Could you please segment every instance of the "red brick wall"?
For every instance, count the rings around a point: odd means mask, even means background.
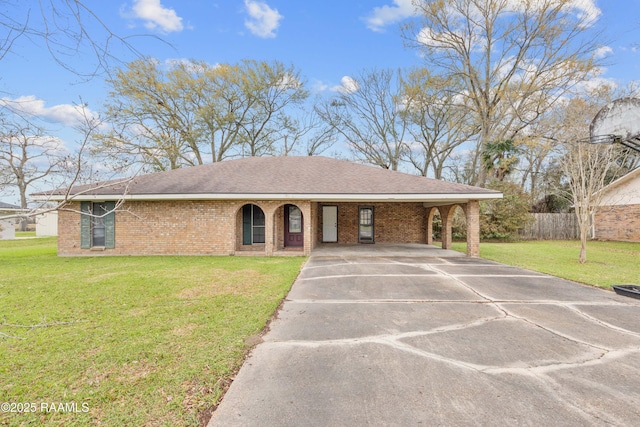
[[[595,238],[603,240],[628,241],[640,242],[640,205],[620,205],[618,206],[611,206],[601,207],[597,210],[594,223],[595,233]]]
[[[90,255],[227,255],[250,250],[269,255],[283,248],[284,218],[284,203],[280,201],[253,201],[265,211],[267,225],[266,236],[271,245],[242,246],[241,208],[247,201],[138,201],[125,203],[116,213],[116,248],[99,251],[80,248],[80,202],[73,203],[59,213],[58,253],[63,256]],[[375,243],[426,243],[427,231],[427,209],[420,203],[313,203],[306,201],[293,201],[303,212],[305,235],[304,253],[308,255],[309,251],[322,241],[322,205],[338,205],[338,244],[358,244],[358,206],[374,206]],[[640,241],[640,207],[634,206],[634,214],[627,213],[624,222],[619,211],[600,224],[607,225],[598,233],[598,238],[617,240],[631,240]],[[615,237],[610,232],[623,222],[628,230]],[[477,242],[472,240],[470,256],[477,256]],[[472,221],[477,221],[477,214],[471,215]]]
[[[131,201],[123,204],[115,213],[115,248],[103,250],[80,249],[80,202],[71,203],[63,210],[59,211],[58,228],[59,226],[58,253],[63,256],[88,255],[94,256],[101,255],[229,255],[243,249],[241,243],[241,207],[247,202],[243,201]],[[275,250],[281,249],[283,242],[282,234],[284,229],[277,221],[283,221],[283,201],[256,201],[251,202],[261,207],[265,213],[267,225],[266,235],[276,242],[272,246],[263,245],[259,248],[260,252],[270,254]],[[311,221],[307,221],[311,214],[311,203],[307,201],[293,201],[302,209],[305,223],[305,249],[308,253],[311,244]]]
[[[345,244],[358,243],[358,206],[374,206],[374,238],[376,243],[426,243],[426,218],[427,212],[422,203],[408,203],[374,203],[370,204],[364,203],[329,203],[319,204],[317,211],[317,242],[322,242],[322,205],[333,205],[338,207],[338,244]]]
[[[90,255],[229,255],[245,249],[258,249],[258,253],[265,253],[269,255],[283,247],[284,219],[282,201],[253,201],[265,211],[267,227],[267,242],[272,241],[273,245],[243,248],[241,244],[241,208],[246,201],[131,201],[122,205],[116,213],[116,227],[115,248],[101,251],[80,248],[80,202],[71,203],[67,209],[59,212],[59,228],[58,251],[62,256]],[[426,243],[427,209],[420,203],[326,203],[338,206],[338,243],[358,243],[358,206],[374,206],[375,243]],[[305,253],[322,241],[322,204],[305,201],[293,201],[303,212],[305,235]]]

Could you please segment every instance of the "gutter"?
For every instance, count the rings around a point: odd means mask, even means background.
[[[270,194],[258,193],[236,193],[192,194],[109,194],[92,195],[86,194],[74,196],[36,194],[31,196],[32,200],[43,201],[95,201],[114,200],[137,201],[210,200],[280,200],[284,201],[295,200],[307,200],[315,202],[351,202],[355,201],[370,202],[465,202],[471,200],[482,200],[499,199],[503,197],[502,193],[496,192],[486,193],[447,193],[415,194],[311,194],[277,193]]]

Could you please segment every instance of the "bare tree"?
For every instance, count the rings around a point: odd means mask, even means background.
[[[470,150],[472,151],[453,152],[450,157],[448,162],[444,169],[443,178],[449,181],[469,185],[473,185],[476,179],[477,172],[473,164],[473,159],[476,157],[475,150]]]
[[[478,131],[468,119],[466,109],[457,103],[458,92],[455,88],[456,83],[438,76],[433,76],[427,69],[419,69],[411,72],[403,80],[402,88],[407,117],[410,124],[409,131],[413,140],[407,151],[408,158],[411,164],[425,177],[431,169],[436,179],[442,179],[444,169],[454,150],[470,140]]]
[[[239,123],[241,129],[239,135],[243,156],[256,156],[275,153],[274,145],[279,139],[279,124],[288,117],[286,108],[300,105],[308,96],[308,92],[305,88],[299,72],[293,67],[285,67],[282,63],[275,61],[271,63],[246,60],[241,63],[243,72],[240,76],[241,80],[241,88],[248,99],[250,107],[247,113]]]
[[[581,96],[570,99],[563,103],[562,108],[557,108],[549,122],[556,124],[548,131],[553,132],[559,153],[560,165],[564,176],[557,190],[559,194],[567,199],[573,204],[580,229],[581,245],[579,260],[583,264],[587,259],[587,242],[592,219],[603,197],[600,189],[627,172],[629,166],[635,163],[635,154],[618,145],[593,145],[582,141],[588,140],[589,132],[589,125],[599,109],[607,103],[617,92],[614,88],[601,86]]]
[[[557,144],[555,141],[547,137],[542,136],[534,131],[531,135],[523,136],[517,139],[517,145],[519,153],[519,158],[518,169],[520,181],[520,186],[524,191],[528,187],[528,191],[534,204],[537,200],[539,192],[538,186],[553,157],[554,149]]]
[[[20,206],[25,212],[28,208],[28,191],[31,185],[52,175],[63,161],[64,157],[64,146],[60,140],[45,135],[42,129],[36,127],[29,123],[15,122],[4,122],[0,130],[0,168],[3,172],[3,185],[16,188],[20,199]],[[27,218],[23,216],[20,227],[21,231],[26,231],[27,223]]]
[[[253,105],[252,94],[247,93],[242,83],[243,77],[243,64],[222,64],[213,67],[199,61],[198,66],[204,69],[203,77],[194,88],[194,100],[200,120],[201,137],[208,146],[212,162],[222,161],[228,157],[238,154],[239,138],[242,123]]]
[[[98,75],[109,74],[113,63],[120,63],[122,58],[114,55],[115,50],[124,55],[128,53],[136,57],[142,56],[131,43],[132,38],[137,36],[122,37],[114,33],[91,8],[82,1],[74,0],[53,1],[33,0],[8,0],[3,2],[0,14],[0,61],[13,52],[19,49],[21,40],[25,39],[41,47],[60,67],[76,76],[89,80]],[[22,206],[26,207],[26,192],[36,181],[49,183],[53,188],[73,185],[84,178],[93,176],[95,171],[85,157],[89,134],[94,132],[97,121],[88,115],[85,104],[80,107],[86,121],[82,140],[74,152],[62,156],[61,141],[46,135],[45,131],[28,120],[28,115],[4,104],[3,109],[14,123],[1,129],[0,190],[9,185],[18,188]],[[41,213],[42,209],[33,209],[17,214],[22,219]],[[44,201],[39,207],[47,206],[49,210],[57,210],[57,204],[52,205]],[[144,35],[159,40],[156,36]],[[70,199],[68,193],[65,201]]]
[[[89,111],[85,103],[81,103],[76,106],[79,116],[79,121],[74,127],[80,137],[75,143],[75,150],[68,150],[59,139],[46,135],[45,131],[27,122],[21,122],[18,116],[15,122],[4,122],[2,129],[3,133],[0,137],[0,176],[11,178],[2,182],[19,189],[22,211],[16,214],[2,215],[0,219],[9,219],[18,218],[24,220],[46,212],[64,208],[76,197],[84,193],[71,190],[79,185],[86,185],[89,191],[108,186],[114,185],[114,181],[108,181],[110,171],[95,166],[87,153],[92,136],[102,125],[102,119]],[[37,182],[43,187],[53,189],[35,195],[29,193]],[[136,175],[115,181],[119,187],[126,186]],[[26,204],[28,195],[38,203],[31,205]],[[114,203],[117,209],[123,203],[124,197]]]
[[[564,154],[561,165],[568,185],[569,193],[564,195],[573,203],[580,232],[581,247],[578,261],[584,264],[587,260],[587,245],[592,219],[601,201],[603,195],[601,191],[607,183],[611,171],[615,166],[615,161],[619,152],[613,145],[592,145],[584,142],[573,141],[564,143]]]
[[[279,138],[282,142],[279,146],[278,153],[282,155],[289,155],[299,153],[309,156],[319,155],[332,147],[336,141],[336,130],[320,119],[315,111],[303,114],[297,117],[287,116],[282,117],[279,121],[280,125]]]
[[[418,48],[431,68],[444,76],[460,79],[463,88],[459,92],[480,130],[478,156],[488,142],[514,139],[517,133],[533,122],[578,82],[582,81],[596,69],[595,52],[602,42],[590,28],[594,18],[587,13],[578,13],[573,0],[514,1],[504,0],[428,0],[415,3],[422,20],[404,27],[404,36],[409,45]],[[476,184],[484,186],[487,174],[476,157],[474,165],[480,168]]]
[[[110,97],[106,107],[108,120],[112,127],[110,131],[96,136],[98,143],[96,151],[124,165],[139,162],[146,165],[153,170],[175,169],[185,164],[193,165],[203,163],[197,140],[195,111],[188,99],[193,77],[183,72],[165,72],[159,62],[151,58],[147,58],[130,62],[125,69],[117,70],[114,78],[107,81],[111,86]]]
[[[43,46],[54,61],[61,67],[75,75],[89,79],[100,74],[108,73],[114,62],[121,62],[113,53],[116,47],[123,48],[134,56],[141,56],[139,52],[130,42],[133,37],[122,37],[112,31],[104,22],[85,2],[76,0],[51,1],[37,0],[4,0],[2,4],[2,12],[0,12],[0,27],[3,31],[0,37],[0,61],[13,50],[20,39],[26,38]],[[78,68],[80,62],[85,68]],[[76,59],[75,61],[69,61],[70,57]],[[158,39],[156,36],[144,35]],[[83,61],[76,61],[81,57]]]
[[[352,80],[352,87],[342,89],[339,95],[316,106],[316,111],[322,119],[344,137],[355,156],[365,162],[388,169],[397,170],[406,150],[405,137],[408,133],[408,125],[406,109],[403,103],[400,80],[400,71],[384,70],[364,71],[357,77]]]
[[[313,124],[309,124],[307,128],[310,130],[311,134],[307,133],[307,136],[305,148],[305,154],[308,156],[321,155],[327,150],[333,147],[336,142],[337,142],[336,131],[331,127],[319,122],[313,122]]]
[[[273,153],[281,135],[282,123],[288,120],[288,108],[299,104],[306,98],[307,93],[297,71],[278,62],[243,61],[238,64],[224,64],[212,66],[202,62],[181,62],[168,67],[151,58],[131,62],[125,70],[120,70],[110,82],[112,89],[107,106],[112,129],[97,136],[96,150],[124,166],[140,161],[155,170],[175,169],[184,166],[221,161],[232,155],[261,155]]]

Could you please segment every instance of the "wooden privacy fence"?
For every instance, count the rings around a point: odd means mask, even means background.
[[[579,231],[575,213],[533,213],[534,220],[523,229],[520,233],[521,238],[525,240],[571,240],[579,238]]]

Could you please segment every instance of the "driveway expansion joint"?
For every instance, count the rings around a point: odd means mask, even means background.
[[[233,425],[339,425],[368,423],[383,425],[437,424],[442,425],[554,425],[633,425],[640,417],[640,327],[637,322],[640,304],[608,292],[498,263],[462,258],[353,257],[317,258],[312,255],[306,263],[262,343],[255,347],[212,419],[210,427]]]

